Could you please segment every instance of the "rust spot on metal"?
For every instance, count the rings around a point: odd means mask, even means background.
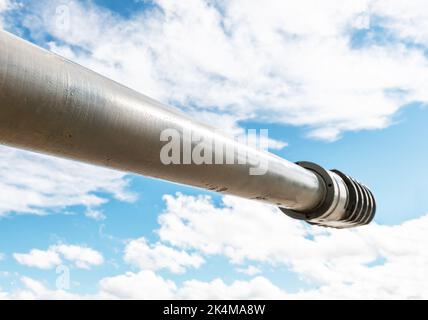
[[[263,196],[258,196],[251,199],[258,200],[267,200],[267,198]]]
[[[210,184],[205,184],[206,188],[209,190],[219,192],[224,192],[228,190],[228,188],[226,187],[221,187],[216,185]]]

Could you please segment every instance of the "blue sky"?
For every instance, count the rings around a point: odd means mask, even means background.
[[[371,187],[376,196],[378,209],[374,224],[357,230],[328,230],[312,227],[285,217],[274,208],[153,179],[78,164],[3,147],[0,151],[0,202],[0,297],[15,298],[300,298],[368,297],[373,298],[427,298],[428,289],[423,282],[428,257],[420,244],[425,241],[428,227],[426,193],[428,182],[427,159],[428,116],[426,88],[428,33],[424,31],[426,4],[422,1],[406,7],[405,1],[352,1],[346,7],[339,1],[329,1],[319,7],[310,1],[269,1],[261,8],[251,2],[194,0],[180,4],[173,1],[98,1],[10,1],[0,2],[0,14],[3,28],[164,102],[180,108],[198,118],[224,127],[225,131],[238,133],[247,128],[267,128],[275,146],[271,151],[292,161],[308,160],[349,173]],[[56,286],[58,264],[70,269],[70,287],[64,289]],[[231,230],[243,234],[238,239]],[[67,23],[63,26],[64,7]]]

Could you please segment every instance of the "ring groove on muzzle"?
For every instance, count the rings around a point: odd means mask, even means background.
[[[315,208],[309,211],[298,211],[285,208],[279,208],[287,215],[296,219],[304,220],[311,224],[335,228],[348,228],[368,224],[373,220],[376,209],[376,204],[375,199],[370,189],[356,180],[338,170],[333,170],[329,171],[316,164],[309,162],[297,162],[298,165],[317,174],[324,185],[325,195],[322,202]]]

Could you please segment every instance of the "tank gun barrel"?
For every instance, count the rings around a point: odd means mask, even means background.
[[[68,60],[3,31],[0,31],[0,143],[6,145],[107,167],[264,202],[278,207],[289,216],[323,226],[339,228],[351,227],[369,223],[373,218],[375,211],[375,199],[367,187],[337,170],[327,170],[311,162],[293,163],[270,153],[241,143],[191,118],[148,97]],[[173,157],[174,139],[178,139],[181,153],[178,159]],[[198,160],[191,157],[203,140],[204,151],[198,153]],[[212,164],[204,160],[207,152],[211,153]]]

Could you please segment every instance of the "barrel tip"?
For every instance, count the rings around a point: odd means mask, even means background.
[[[280,207],[281,211],[290,217],[297,219],[306,221],[311,224],[325,227],[338,228],[336,229],[350,228],[369,224],[374,218],[376,211],[376,202],[372,192],[368,187],[338,170],[326,170],[320,166],[310,162],[298,162],[297,164],[316,173],[321,179],[326,187],[326,193],[323,202],[315,208],[306,212],[301,212]],[[332,189],[327,186],[334,186]]]

